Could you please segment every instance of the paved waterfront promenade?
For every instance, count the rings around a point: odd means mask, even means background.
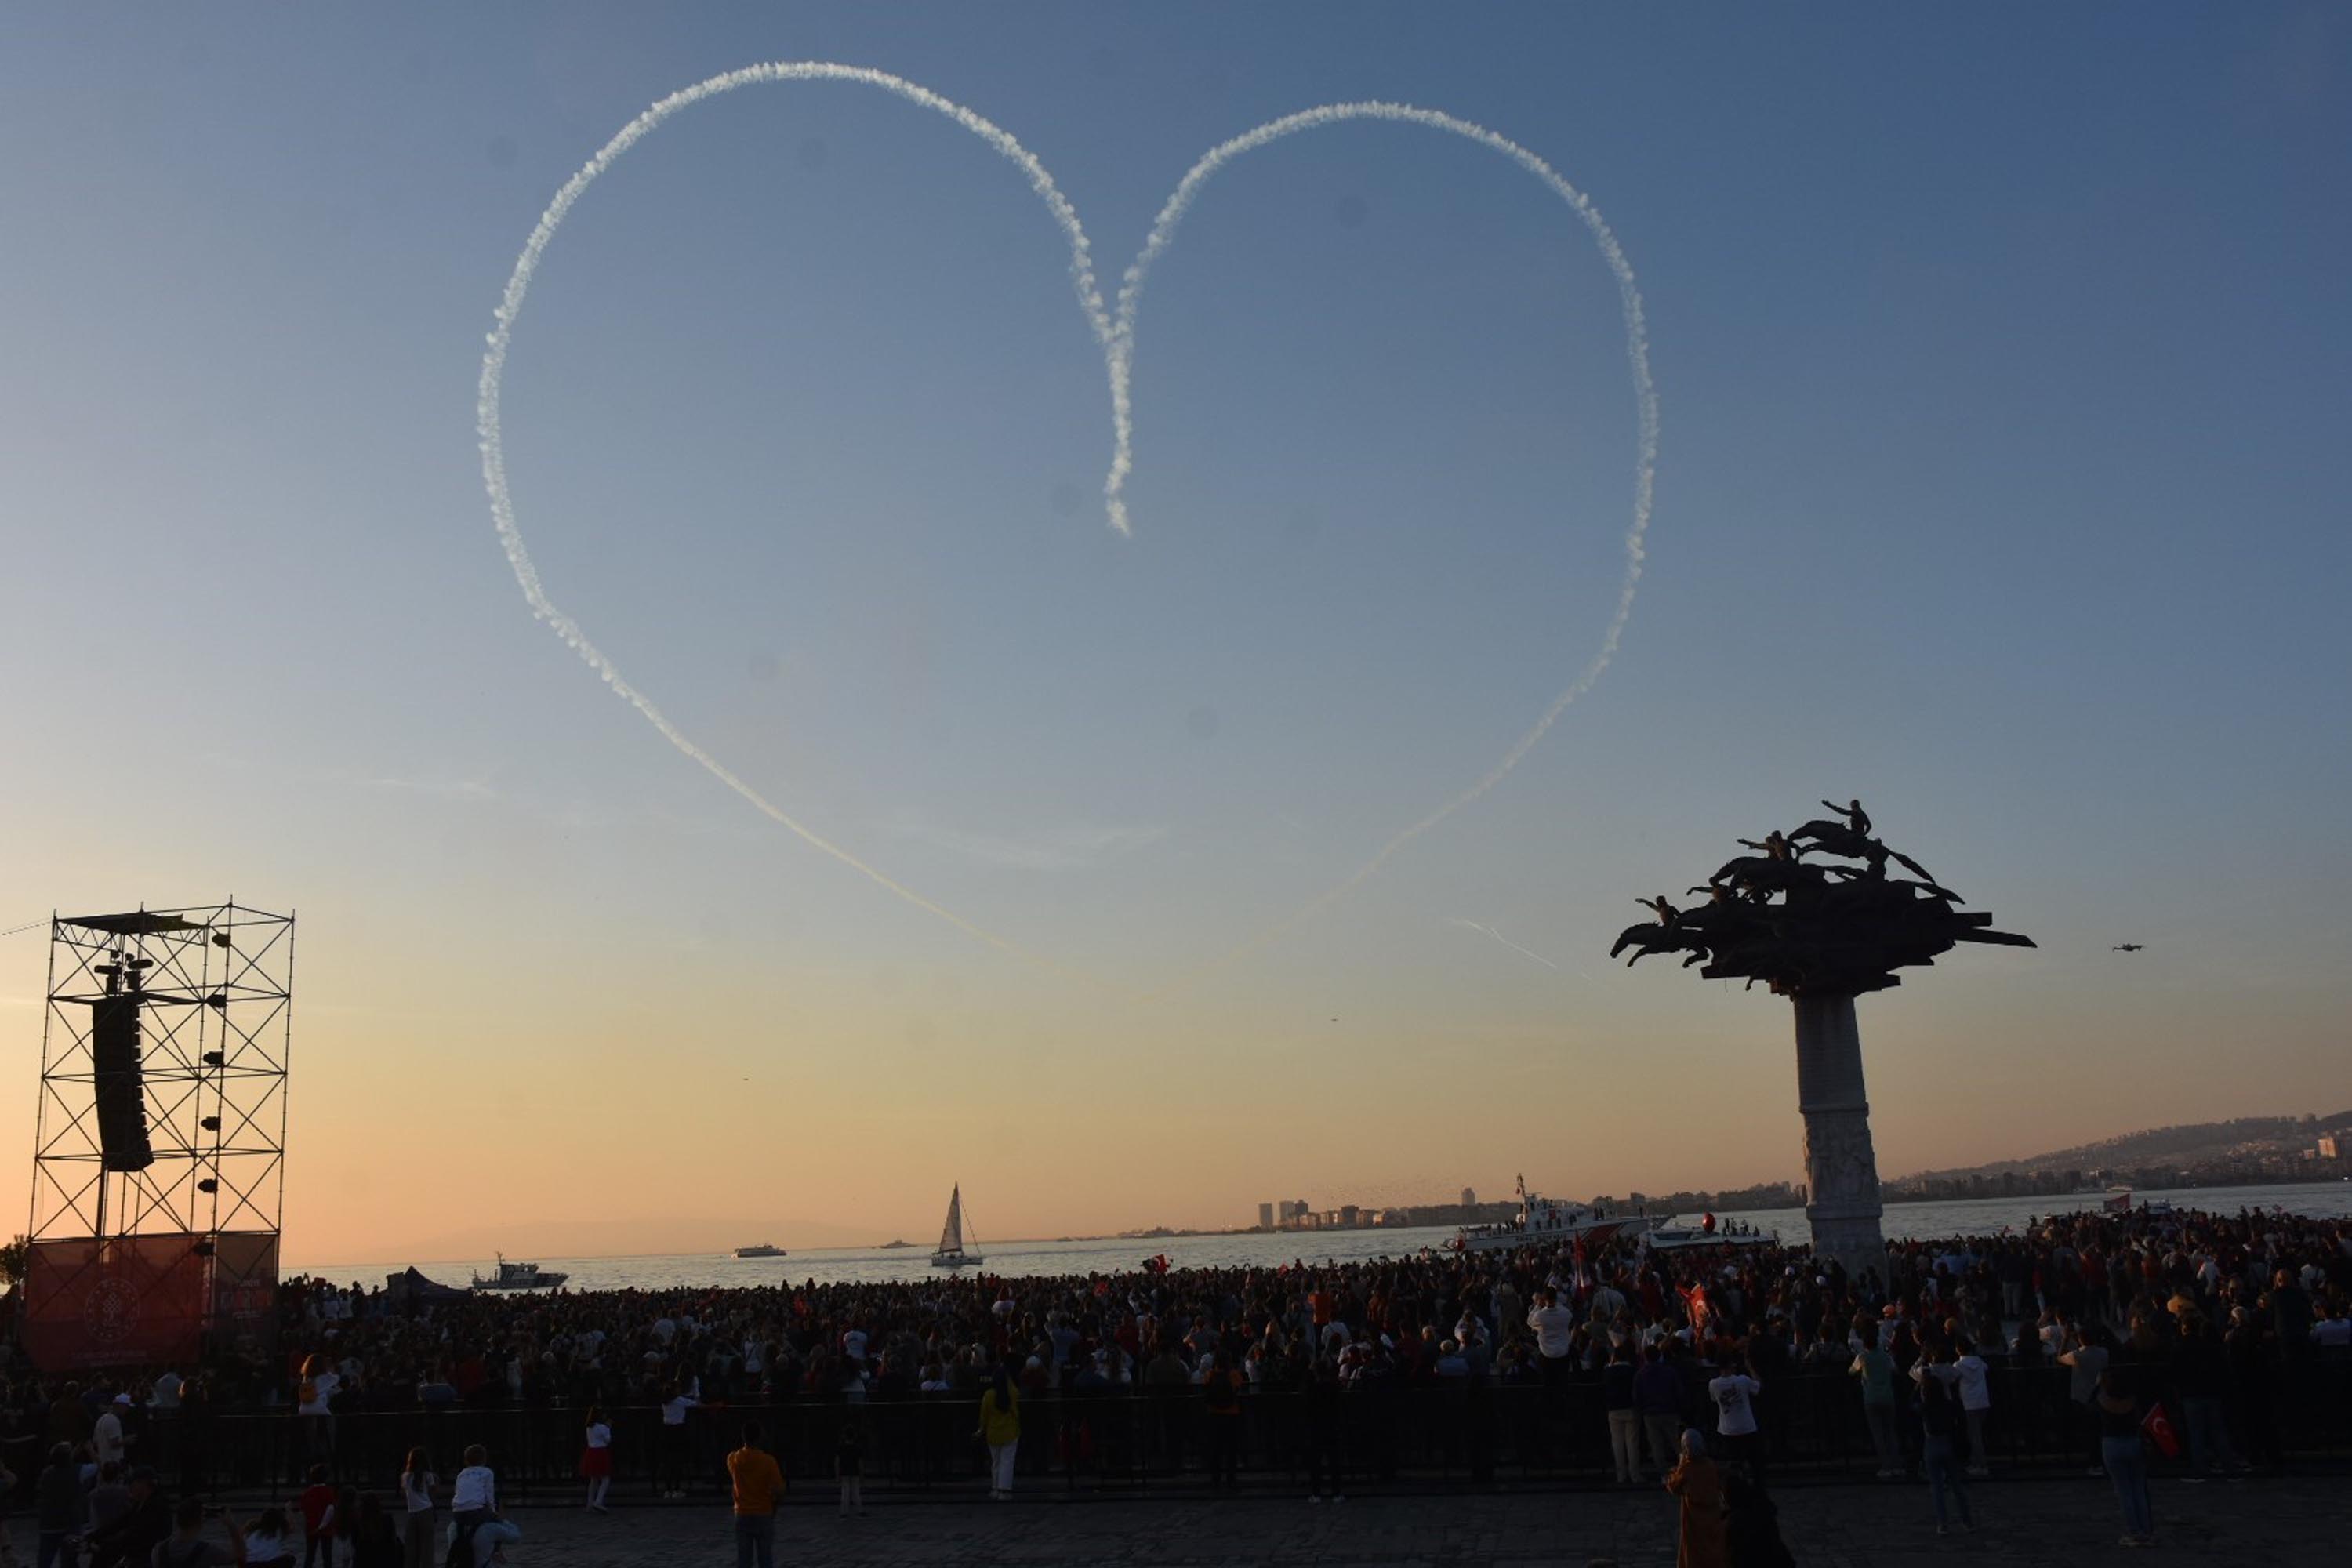
[[[1545,1492],[1386,1497],[1311,1508],[1300,1500],[1084,1501],[1041,1496],[1006,1505],[911,1503],[873,1508],[863,1521],[842,1521],[828,1508],[791,1507],[780,1520],[778,1562],[785,1565],[908,1564],[1223,1568],[1259,1563],[1402,1568],[1619,1564],[1621,1568],[1667,1568],[1675,1560],[1671,1500],[1649,1487],[1635,1492]],[[2105,1482],[2086,1478],[1983,1484],[1973,1491],[1983,1527],[1972,1536],[1936,1537],[1921,1485],[1790,1487],[1779,1493],[1786,1537],[1802,1568],[1909,1568],[1976,1563],[1993,1568],[2145,1562],[2280,1568],[2343,1563],[2352,1535],[2352,1479],[2339,1475],[2293,1479],[2157,1485],[2160,1545],[2153,1553],[2119,1550],[2114,1497]],[[734,1558],[724,1507],[648,1506],[593,1519],[575,1510],[516,1510],[527,1543],[509,1552],[511,1568],[729,1568]],[[29,1563],[30,1535],[19,1520],[14,1539]]]

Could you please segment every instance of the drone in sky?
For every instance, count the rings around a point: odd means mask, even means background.
[[[2121,952],[2136,952],[2143,950],[2145,944],[2135,942],[2126,942],[2114,945],[2111,951]]]

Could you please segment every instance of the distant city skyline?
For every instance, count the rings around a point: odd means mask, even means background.
[[[0,924],[235,897],[300,915],[286,1191],[289,1259],[769,1240],[929,1238],[956,1182],[982,1237],[1231,1226],[1278,1194],[1371,1208],[1456,1194],[1714,1191],[1801,1177],[1787,1005],[1605,952],[1635,905],[1822,797],[1861,796],[1888,837],[2039,949],[1949,957],[1860,1004],[1880,1169],[1947,1170],[2143,1128],[2328,1100],[2352,1017],[2352,863],[2347,444],[2352,16],[2154,3],[1919,14],[1840,9],[1055,4],[1002,10],[915,3],[726,13],[623,7],[14,14],[0,99],[41,153],[4,167],[1,595]],[[1586,193],[1639,279],[1662,425],[1641,592],[1607,673],[1488,790],[1350,883],[1376,850],[1481,782],[1592,658],[1619,605],[1640,435],[1618,279],[1576,211],[1495,150],[1415,124],[1336,124],[1247,154],[1208,184],[1152,273],[1132,346],[1131,539],[1104,525],[1114,414],[1098,330],[1073,302],[1068,238],[1019,168],[925,107],[844,81],[761,86],[684,110],[595,183],[545,253],[502,382],[503,464],[542,584],[678,729],[811,832],[1031,956],[979,942],[810,847],[678,753],[530,617],[481,493],[475,394],[509,269],[553,194],[646,105],[726,69],[793,58],[874,66],[970,106],[1020,139],[1084,219],[1107,308],[1183,172],[1223,140],[1318,103],[1406,102],[1491,126]],[[1,938],[1,1202],[23,1210],[45,963],[39,931]]]

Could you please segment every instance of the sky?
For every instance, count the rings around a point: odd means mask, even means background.
[[[1859,795],[1886,837],[2038,948],[1963,950],[1860,1004],[1881,1171],[1964,1165],[2170,1121],[2343,1109],[2352,991],[2347,368],[2352,362],[2352,15],[2321,5],[1723,8],[1033,5],[15,9],[0,19],[0,929],[64,912],[237,900],[299,915],[288,1262],[922,1238],[958,1181],[982,1237],[1247,1223],[1273,1197],[1388,1205],[1529,1185],[1573,1196],[1801,1177],[1787,1004],[1605,952],[1642,896],[1697,882],[1747,837]],[[1516,141],[1591,197],[1638,276],[1662,423],[1644,573],[1613,664],[1502,780],[1331,899],[1384,845],[1483,777],[1595,657],[1619,595],[1635,499],[1637,414],[1616,280],[1574,212],[1494,150],[1410,124],[1343,123],[1248,153],[1207,184],[1150,279],[1134,335],[1131,538],[1106,525],[1111,403],[1061,230],[1016,168],[945,118],[854,82],[756,85],[678,112],[572,208],[514,327],[500,413],[515,517],[550,595],[682,733],[782,811],[963,927],[794,837],[666,741],[530,614],[494,531],[477,451],[476,380],[514,258],[556,189],[646,104],[720,71],[774,59],[877,67],[987,116],[1050,169],[1112,290],[1180,177],[1217,142],[1312,105],[1380,98],[1444,110]],[[40,931],[0,939],[0,1212],[25,1200],[46,957]]]

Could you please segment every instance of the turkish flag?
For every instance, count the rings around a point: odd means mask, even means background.
[[[2164,1458],[2178,1458],[2182,1450],[2178,1433],[2163,1404],[2158,1401],[2151,1404],[2141,1424],[2142,1433]]]

